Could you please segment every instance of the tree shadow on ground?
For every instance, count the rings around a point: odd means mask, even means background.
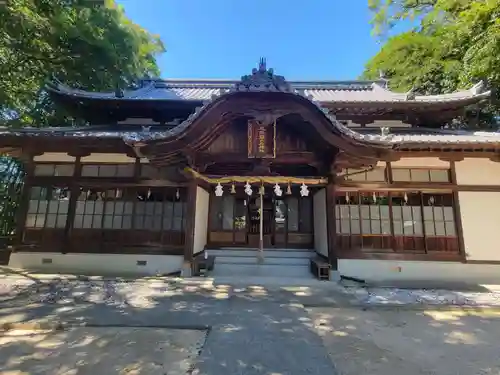
[[[496,375],[500,373],[500,360],[498,354],[498,337],[500,337],[500,312],[493,310],[434,309],[430,306],[426,309],[369,308],[336,309],[314,308],[310,309],[312,324],[323,339],[330,356],[342,374],[348,375],[361,374],[386,375],[399,374],[412,375],[417,374],[468,375],[473,374]]]
[[[25,371],[26,367],[36,368],[39,374],[54,373],[43,367],[43,362],[58,363],[71,374],[83,374],[101,363],[111,361],[122,370],[137,374],[160,371],[163,361],[154,359],[155,351],[166,351],[170,341],[163,338],[165,328],[185,330],[179,336],[195,336],[191,342],[178,345],[197,349],[198,337],[190,332],[207,333],[201,353],[196,361],[188,348],[189,358],[181,360],[185,367],[196,368],[200,374],[335,374],[334,362],[344,374],[419,374],[423,373],[456,374],[498,374],[499,366],[496,351],[500,328],[497,316],[457,310],[451,312],[434,310],[356,307],[347,304],[354,296],[359,301],[369,295],[367,290],[356,290],[362,294],[340,292],[335,288],[276,288],[261,286],[236,287],[227,285],[213,285],[203,280],[193,282],[171,278],[147,280],[103,280],[69,281],[63,278],[44,280],[31,276],[0,292],[0,322],[40,323],[39,330],[22,339],[8,338],[0,347],[0,362],[9,364],[9,371]],[[59,331],[43,331],[44,324],[62,323],[63,329]],[[140,353],[128,361],[120,359],[133,349]],[[313,306],[322,304],[334,307],[305,309],[303,305]],[[150,336],[139,338],[143,331],[148,331]],[[116,338],[125,331],[127,339]]]
[[[11,340],[0,347],[0,361],[10,364],[9,371],[26,371],[26,367],[39,366],[40,374],[44,374],[43,362],[48,355],[48,361],[57,362],[70,373],[83,374],[88,368],[112,357],[108,348],[115,346],[116,340],[101,338],[109,329],[128,330],[134,327],[146,330],[184,329],[186,331],[209,332],[203,350],[196,363],[199,374],[314,374],[335,373],[319,336],[306,324],[310,321],[304,308],[289,303],[297,296],[297,291],[269,291],[258,287],[241,290],[225,285],[214,286],[201,282],[192,283],[166,278],[154,280],[112,281],[107,280],[69,281],[62,278],[56,278],[49,280],[25,280],[0,294],[0,321],[4,323],[38,323],[39,330],[31,334],[29,339]],[[148,373],[143,364],[152,361],[149,356],[137,357],[131,362],[122,362],[121,368],[136,365],[135,373]],[[135,346],[145,347],[154,352],[158,346],[154,337],[139,343],[133,337],[136,333],[129,335]],[[55,323],[65,328],[59,331],[39,331]],[[43,346],[55,341],[59,342],[47,354]],[[116,349],[124,356],[128,351],[127,344],[122,340],[122,351]],[[83,362],[74,361],[77,354],[86,358]],[[79,342],[79,349],[67,352]],[[95,353],[90,363],[88,353]],[[81,365],[71,367],[72,361]]]

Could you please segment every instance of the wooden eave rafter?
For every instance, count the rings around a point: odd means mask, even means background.
[[[369,113],[378,111],[391,112],[405,111],[418,112],[438,111],[447,110],[454,110],[461,109],[467,106],[472,105],[485,100],[472,97],[468,98],[451,100],[421,101],[396,101],[348,102],[321,102],[322,106],[335,112],[338,111],[353,111],[353,113]]]
[[[2,135],[0,138],[0,149],[5,149],[20,150],[23,152],[35,153],[52,152],[58,152],[69,153],[84,149],[89,153],[95,152],[106,153],[123,153],[131,156],[135,156],[132,149],[123,142],[122,138],[106,138],[89,136],[83,137],[74,137],[39,135],[35,136],[31,135],[22,136],[16,135]]]

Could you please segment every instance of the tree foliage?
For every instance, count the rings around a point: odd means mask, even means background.
[[[386,41],[381,50],[367,63],[364,78],[376,78],[382,70],[391,80],[391,88],[402,92],[412,88],[422,93],[433,94],[451,92],[461,88],[470,87],[473,83],[483,80],[494,88],[500,87],[500,0],[370,0],[369,5],[373,13],[374,32]],[[414,27],[410,30],[385,39],[390,28],[413,21]],[[498,104],[494,103],[493,113],[498,112]]]
[[[106,0],[102,6],[90,6],[91,2],[83,0],[10,0],[0,6],[0,122],[15,125],[47,126],[61,125],[68,122],[61,112],[55,112],[53,105],[43,88],[47,80],[54,77],[73,86],[91,90],[111,90],[129,85],[131,81],[146,74],[154,76],[160,73],[154,57],[165,50],[159,37],[152,35],[126,17],[123,9],[112,0]]]

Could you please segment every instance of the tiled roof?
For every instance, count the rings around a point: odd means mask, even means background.
[[[491,92],[483,89],[482,82],[469,89],[447,94],[425,96],[409,93],[395,93],[385,88],[382,82],[378,81],[326,81],[322,82],[300,81],[289,81],[291,92],[305,96],[311,100],[323,103],[433,103],[458,102],[471,99],[479,100],[490,96]],[[215,96],[220,96],[229,92],[239,81],[223,80],[159,80],[142,80],[142,87],[135,90],[124,90],[118,95],[114,92],[90,92],[71,88],[59,82],[54,82],[47,87],[55,93],[82,98],[112,100],[135,100],[146,101],[150,100],[171,101],[204,101],[209,100]]]
[[[373,143],[390,148],[400,148],[409,145],[442,145],[447,146],[454,145],[458,146],[468,144],[483,146],[494,145],[500,148],[500,132],[467,132],[461,131],[453,132],[449,131],[444,134],[390,134],[384,135],[380,134],[360,133],[346,127],[344,134],[358,140],[369,143]],[[167,129],[158,126],[156,130],[144,127],[142,131],[132,131],[106,130],[92,127],[75,129],[61,128],[44,128],[0,129],[0,137],[6,136],[27,137],[36,137],[93,138],[121,138],[136,142],[166,138],[172,135],[176,129]]]

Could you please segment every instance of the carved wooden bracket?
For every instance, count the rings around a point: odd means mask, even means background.
[[[439,157],[439,161],[440,160],[448,162],[455,162],[464,160],[464,156],[460,154],[449,154],[451,155],[447,155]]]
[[[500,153],[498,153],[489,158],[489,160],[493,161],[494,162],[500,162]],[[462,159],[463,161],[463,158]]]
[[[77,149],[71,150],[66,153],[70,156],[75,157],[83,157],[88,156],[93,152],[89,149],[84,148],[81,148]],[[134,154],[132,157],[136,157]]]

